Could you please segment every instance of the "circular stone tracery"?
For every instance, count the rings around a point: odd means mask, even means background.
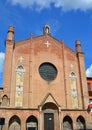
[[[41,77],[45,80],[47,81],[51,81],[55,79],[57,75],[57,71],[56,67],[52,64],[48,62],[44,62],[46,63],[42,63],[39,68],[39,72]]]

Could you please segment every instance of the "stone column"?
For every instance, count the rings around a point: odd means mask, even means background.
[[[77,130],[77,123],[75,119],[73,122],[73,129],[76,130]]]
[[[61,130],[61,107],[59,107],[59,130]]]
[[[42,130],[42,125],[43,127],[42,123],[43,125],[42,118],[42,107],[40,105],[39,109],[40,115],[40,120],[39,124],[40,124],[39,130]]]

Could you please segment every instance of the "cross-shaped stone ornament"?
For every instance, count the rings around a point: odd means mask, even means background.
[[[25,59],[22,57],[23,56],[19,57],[19,61],[21,62]]]
[[[72,64],[69,66],[72,68],[75,66]]]
[[[47,47],[48,48],[50,44],[48,41],[45,43]]]

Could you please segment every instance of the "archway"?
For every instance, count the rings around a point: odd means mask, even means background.
[[[85,119],[81,116],[80,115],[77,119],[77,126],[78,130],[86,130],[86,128]]]
[[[51,102],[47,102],[49,103],[44,104],[42,108],[43,114],[43,118],[44,122],[43,125],[44,123],[43,129],[46,130],[50,130],[59,129],[59,122],[58,109],[57,105]]]
[[[27,118],[26,123],[26,130],[38,130],[38,122],[36,117],[32,115],[31,116]]]
[[[73,124],[72,120],[69,116],[65,116],[63,120],[63,130],[69,130],[67,129],[72,130],[73,128]]]
[[[12,117],[11,118],[9,121],[9,130],[21,130],[21,122],[18,116],[15,115]]]

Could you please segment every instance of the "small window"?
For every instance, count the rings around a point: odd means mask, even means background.
[[[92,99],[89,99],[89,103],[92,103]]]
[[[88,91],[91,91],[91,84],[89,83],[87,83]]]

